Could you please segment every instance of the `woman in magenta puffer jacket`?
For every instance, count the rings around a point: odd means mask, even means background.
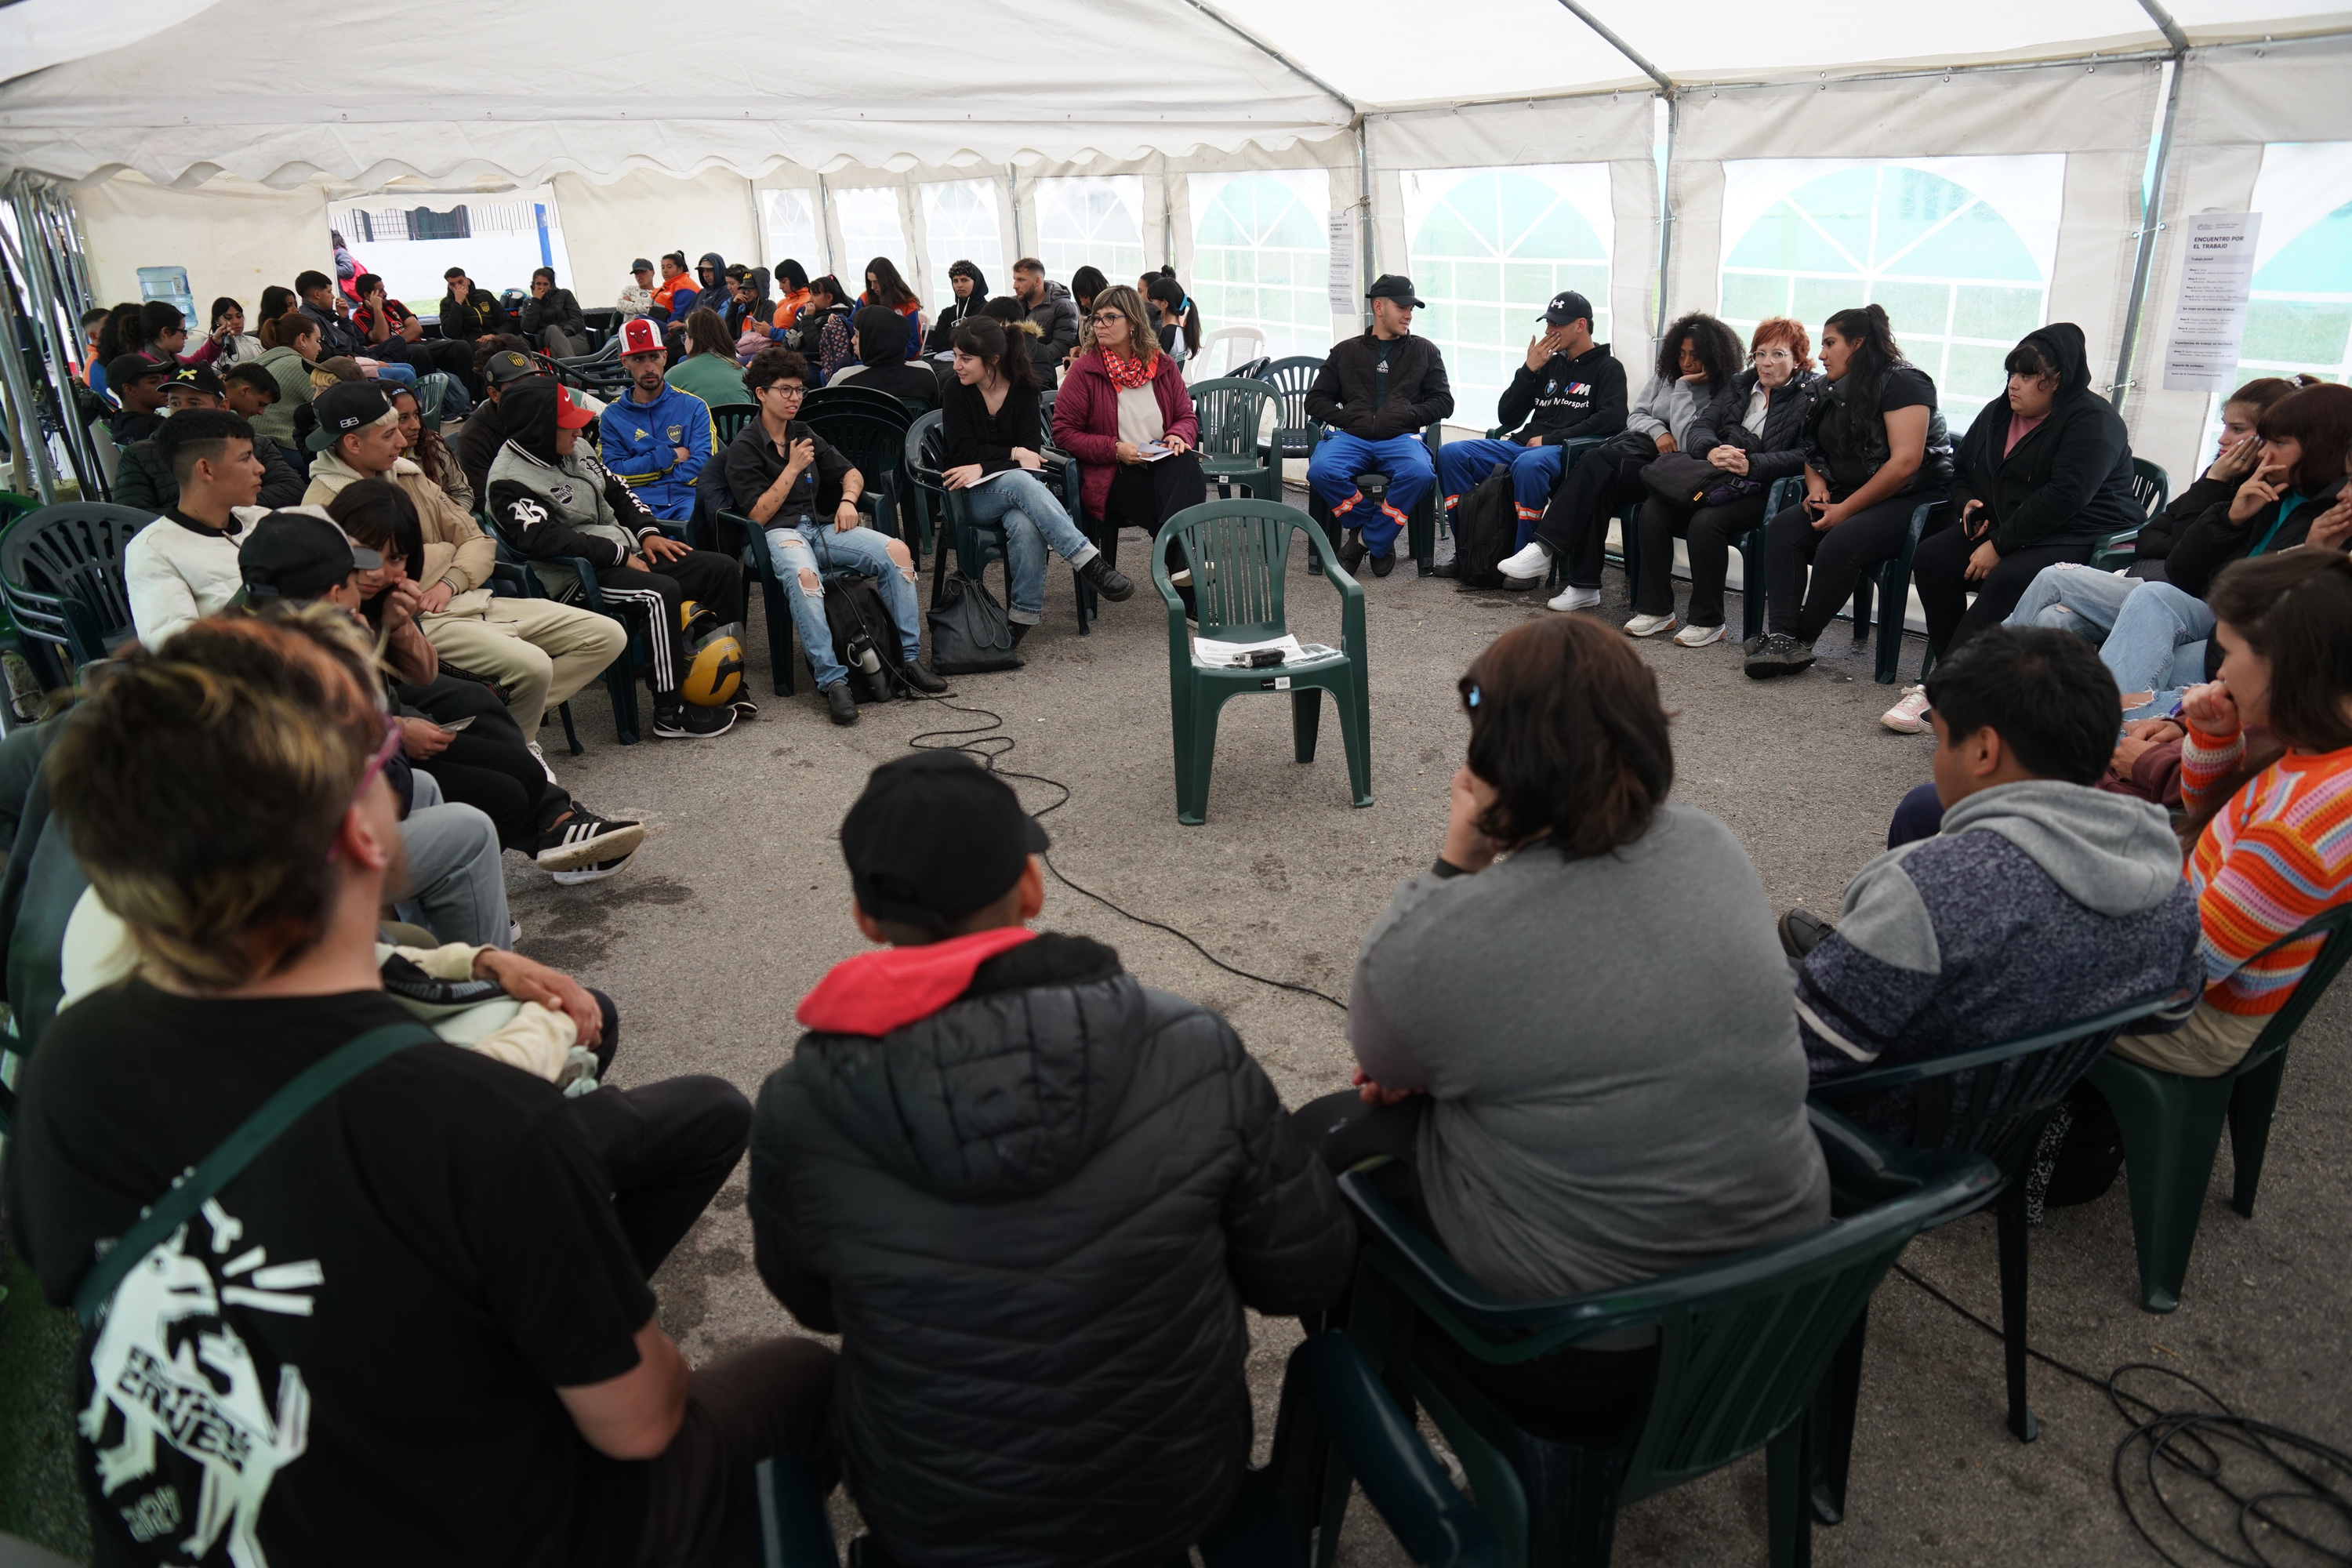
[[[1160,350],[1144,307],[1134,289],[1121,284],[1103,290],[1093,302],[1093,313],[1082,323],[1078,353],[1066,374],[1053,410],[1053,440],[1081,464],[1083,527],[1115,566],[1118,529],[1133,525],[1155,535],[1169,516],[1206,500],[1205,482],[1196,450],[1199,423],[1179,364]],[[1150,459],[1148,455],[1164,448],[1173,455]]]

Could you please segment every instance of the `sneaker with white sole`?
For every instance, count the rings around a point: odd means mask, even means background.
[[[1880,716],[1880,721],[1885,728],[1900,733],[1914,734],[1927,732],[1931,728],[1927,716],[1931,707],[1922,684],[1906,688],[1901,700]]]
[[[625,864],[629,857],[625,856],[575,869],[552,873],[551,881],[557,886],[572,886],[604,879],[615,873]]]
[[[1600,588],[1586,588],[1570,585],[1547,602],[1547,608],[1563,612],[1590,609],[1597,606],[1602,598]]]
[[[540,868],[550,872],[563,872],[626,857],[642,844],[646,828],[635,821],[606,819],[576,804],[570,815],[543,833],[535,858]]]
[[[1690,625],[1683,627],[1673,639],[1676,645],[1690,648],[1705,647],[1725,639],[1727,635],[1727,626],[1721,625],[1707,626]]]
[[[1549,550],[1538,542],[1531,542],[1498,563],[1497,569],[1504,576],[1523,579],[1540,580],[1549,572],[1553,557]]]
[[[1677,624],[1675,616],[1671,612],[1662,615],[1638,615],[1631,618],[1623,628],[1629,636],[1639,638],[1645,638],[1674,628]]]

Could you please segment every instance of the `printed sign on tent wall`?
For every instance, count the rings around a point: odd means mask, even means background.
[[[1783,159],[1726,162],[1718,313],[1743,334],[1766,317],[1792,316],[1818,341],[1823,321],[1836,310],[1874,302],[1883,307],[1903,353],[1937,383],[1939,406],[1956,437],[1980,407],[2005,388],[2004,360],[2020,337],[2044,322],[2063,196],[2064,154],[1889,160]]]
[[[2168,340],[2163,389],[2223,393],[2232,388],[2245,325],[2261,213],[2200,214],[2184,220],[2185,247],[2171,334]]]

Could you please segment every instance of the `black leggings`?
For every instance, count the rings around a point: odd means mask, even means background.
[[[1769,630],[1812,644],[1851,598],[1865,572],[1900,554],[1914,509],[1923,504],[1941,505],[1942,494],[1910,492],[1885,500],[1851,516],[1828,530],[1815,530],[1811,514],[1801,504],[1783,510],[1768,524]],[[1939,527],[1939,518],[1930,515],[1928,528]]]
[[[1570,467],[1552,496],[1532,536],[1565,564],[1566,582],[1571,586],[1596,590],[1601,584],[1608,522],[1614,510],[1647,493],[1639,473],[1657,454],[1636,452],[1612,445],[1587,450]]]
[[[2007,620],[2037,574],[2045,567],[2059,563],[2087,563],[2091,558],[2093,542],[2083,541],[2028,547],[2003,556],[1983,580],[1971,585],[1965,576],[1967,564],[1979,541],[1969,538],[1965,530],[1952,526],[1923,540],[1916,552],[1913,574],[1925,614],[1930,648],[1939,660],[1976,632]],[[1965,597],[1972,585],[1979,595],[1971,607]]]
[[[1644,506],[1638,520],[1638,568],[1632,604],[1635,614],[1662,615],[1673,612],[1672,547],[1675,538],[1686,537],[1691,580],[1686,623],[1697,626],[1718,626],[1725,623],[1724,595],[1732,542],[1762,521],[1769,492],[1762,490],[1719,506],[1686,509],[1654,493]],[[1743,591],[1754,595],[1759,586],[1749,582]]]
[[[681,626],[680,605],[693,599],[716,615],[721,624],[741,624],[747,608],[742,563],[736,557],[697,549],[646,572],[624,565],[601,568],[596,574],[607,600],[633,607],[651,622],[649,678],[653,690],[664,699],[677,692],[693,656]]]
[[[1096,542],[1108,568],[1117,566],[1118,531],[1123,527],[1137,527],[1154,536],[1171,515],[1207,500],[1205,479],[1197,453],[1188,452],[1153,463],[1115,466],[1109,492],[1097,524]],[[1171,573],[1181,569],[1181,552],[1171,543],[1168,558]]]
[[[509,714],[488,688],[476,681],[448,676],[421,685],[403,684],[395,689],[403,706],[439,723],[472,721],[443,751],[415,763],[439,784],[446,799],[477,807],[491,818],[503,848],[535,856],[543,831],[572,804],[566,793],[550,784],[541,762],[530,752]]]

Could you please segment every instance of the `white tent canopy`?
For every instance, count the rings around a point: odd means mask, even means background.
[[[504,202],[536,218],[586,303],[609,302],[630,257],[675,247],[856,272],[866,255],[894,255],[927,300],[942,294],[948,257],[1095,261],[1111,272],[1173,260],[1215,324],[1259,323],[1276,350],[1329,342],[1372,270],[1412,272],[1476,422],[1539,300],[1559,286],[1586,289],[1629,363],[1643,363],[1662,313],[1714,309],[1734,322],[1877,298],[1962,411],[1997,391],[2000,350],[2040,321],[2077,321],[2150,455],[2182,473],[2208,424],[2206,395],[2158,391],[2181,237],[2149,218],[2277,200],[2264,245],[2326,229],[2352,176],[2352,113],[2342,106],[2352,11],[2296,0],[1984,0],[1962,11],[1790,1],[1456,0],[1442,7],[1387,0],[920,0],[709,33],[613,0],[421,0],[398,13],[399,33],[365,44],[346,14],[287,0],[22,0],[0,9],[0,163],[64,187],[80,219],[100,297],[136,298],[138,266],[184,265],[197,298],[241,297],[323,262],[323,230],[338,215]],[[2280,309],[2352,295],[2290,255]],[[2249,362],[2331,366],[2326,342],[2253,352]],[[2136,297],[2147,300],[2131,368],[2114,375]],[[2154,140],[2172,134],[2154,205],[2143,200]]]

